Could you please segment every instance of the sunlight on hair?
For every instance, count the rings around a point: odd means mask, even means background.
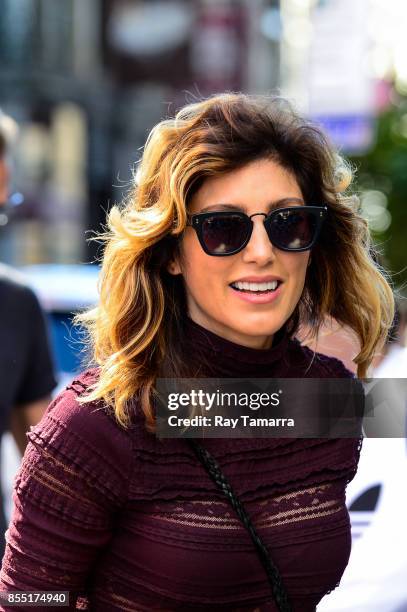
[[[178,246],[178,241],[185,229],[190,198],[207,177],[221,175],[259,159],[273,159],[294,173],[306,200],[328,206],[328,218],[319,242],[313,251],[303,293],[286,326],[288,335],[294,336],[301,324],[308,325],[316,335],[328,316],[352,330],[359,340],[360,352],[354,359],[359,377],[365,377],[374,354],[384,343],[394,315],[394,300],[389,275],[374,261],[374,251],[367,222],[361,215],[358,197],[348,192],[353,174],[351,165],[337,153],[319,128],[298,114],[288,102],[280,97],[253,96],[227,93],[217,95],[183,107],[173,119],[164,119],[150,131],[141,159],[134,166],[133,184],[122,205],[113,207],[108,216],[106,232],[99,237],[105,244],[100,284],[100,300],[97,308],[77,316],[75,321],[87,328],[94,361],[101,369],[96,387],[85,397],[79,398],[82,403],[103,399],[112,409],[118,422],[125,427],[131,423],[129,409],[135,397],[140,400],[148,431],[155,431],[155,422],[152,398],[156,379],[165,360],[170,363],[170,376],[179,376],[177,367],[182,365],[182,324],[187,314],[183,279],[167,272]]]
[[[344,192],[350,185],[352,181],[353,177],[353,173],[349,163],[340,156],[338,154],[336,157],[337,166],[334,172],[335,190],[339,193]]]

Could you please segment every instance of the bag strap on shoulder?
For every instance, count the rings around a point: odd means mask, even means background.
[[[292,612],[288,597],[278,570],[271,558],[268,550],[259,536],[251,520],[242,503],[233,490],[215,458],[203,447],[194,439],[188,438],[187,441],[213,481],[221,489],[246,529],[249,533],[254,544],[261,562],[267,574],[275,602],[280,612]]]

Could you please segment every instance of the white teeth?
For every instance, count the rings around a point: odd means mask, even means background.
[[[277,288],[278,282],[276,281],[265,282],[265,283],[242,282],[238,282],[232,283],[232,286],[240,290],[253,291],[261,291],[274,290]]]

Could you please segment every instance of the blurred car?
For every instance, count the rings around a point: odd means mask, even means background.
[[[35,291],[48,318],[50,338],[54,359],[59,389],[77,372],[86,366],[86,358],[83,331],[72,323],[72,319],[75,313],[96,304],[98,300],[97,283],[100,267],[93,264],[74,264],[70,265],[56,264],[28,265],[20,269],[28,285]]]

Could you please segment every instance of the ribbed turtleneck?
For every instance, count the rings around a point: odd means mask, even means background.
[[[226,339],[203,327],[188,317],[185,323],[185,328],[188,344],[188,355],[192,358],[199,359],[202,365],[200,373],[204,376],[243,377],[268,377],[272,375],[282,375],[287,368],[286,357],[290,342],[289,336],[283,327],[274,337],[273,344],[269,349],[257,349],[244,346]]]

